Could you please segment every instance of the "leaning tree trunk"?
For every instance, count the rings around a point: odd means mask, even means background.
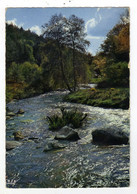
[[[65,83],[69,91],[72,92],[72,90],[67,79],[65,75],[63,62],[62,51],[60,47],[59,48],[59,58],[61,71],[63,80]]]
[[[73,90],[76,91],[77,84],[76,73],[75,60],[75,49],[73,45],[73,52],[72,50],[73,54],[72,58],[73,62],[72,60],[73,66],[73,74],[74,86]]]

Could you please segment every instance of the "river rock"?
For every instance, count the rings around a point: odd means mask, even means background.
[[[24,114],[25,111],[23,109],[19,109],[17,113],[18,114]]]
[[[18,141],[22,139],[24,139],[24,135],[19,131],[15,132],[12,134],[14,135],[14,139]]]
[[[6,150],[8,151],[13,149],[21,145],[22,143],[15,141],[6,141]]]
[[[54,142],[48,142],[44,149],[44,153],[45,152],[53,150],[60,149],[67,147],[65,145],[61,144],[57,141],[52,141]]]
[[[6,120],[13,119],[11,116],[6,116]]]
[[[116,134],[115,129],[113,133],[113,130],[104,129],[104,130],[102,129],[100,130],[96,130],[92,132],[92,142],[96,144],[109,145],[115,145],[128,144],[129,138],[124,134],[117,132]]]
[[[38,140],[40,138],[38,137],[32,136],[27,139],[31,140]]]
[[[12,117],[16,115],[14,112],[8,112],[7,111],[6,116]]]
[[[68,126],[63,126],[65,127],[61,128],[59,132],[58,133],[57,135],[56,133],[55,139],[57,139],[60,140],[58,139],[63,140],[71,140],[76,141],[80,139],[80,138],[77,132],[75,132],[72,128]]]

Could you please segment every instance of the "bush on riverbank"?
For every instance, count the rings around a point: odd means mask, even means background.
[[[35,96],[42,93],[43,92],[39,89],[40,90],[34,90],[31,86],[30,88],[27,84],[23,83],[7,83],[6,90],[6,101],[7,103],[14,99],[19,99],[17,100],[21,99]]]
[[[35,97],[34,96],[42,94],[42,93],[51,91],[51,89],[45,87],[43,90],[43,88],[39,83],[38,81],[37,85],[33,86],[34,85],[23,82],[15,83],[17,82],[7,82],[6,85],[6,103],[8,103],[14,99],[18,99],[17,100],[31,97]]]
[[[6,101],[7,103],[14,99],[20,99],[25,97],[25,95],[24,90],[26,86],[24,84],[18,83],[10,83],[12,84],[7,83],[6,90]]]
[[[62,115],[60,116],[56,115],[50,116],[52,117],[47,117],[48,122],[49,126],[49,129],[52,130],[58,130],[67,125],[72,124],[72,125],[74,128],[78,128],[82,126],[82,124],[85,119],[87,115],[85,114],[84,114],[76,109],[74,110],[68,111],[63,108],[61,108],[61,111]]]
[[[117,108],[128,109],[129,107],[129,88],[112,88],[98,89],[92,88],[90,89],[80,90],[74,93],[71,93],[65,96],[64,99],[66,101],[72,102],[85,104],[97,107],[112,108]]]

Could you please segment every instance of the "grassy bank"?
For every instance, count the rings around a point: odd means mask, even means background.
[[[69,94],[64,97],[64,100],[67,101],[72,102],[85,104],[97,107],[112,108],[117,108],[128,109],[129,107],[129,88],[113,88],[97,89],[94,88],[90,89],[80,90],[74,93]]]

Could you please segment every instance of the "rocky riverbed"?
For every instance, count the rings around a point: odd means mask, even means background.
[[[115,109],[106,109],[84,105],[71,103],[62,102],[62,97],[67,93],[57,91],[30,98],[11,102],[7,105],[8,111],[6,124],[7,128],[6,134],[7,146],[6,167],[7,187],[18,188],[59,188],[57,187],[69,188],[80,187],[78,188],[95,187],[128,187],[129,185],[129,137],[130,132],[129,129],[129,110]],[[87,122],[79,129],[73,129],[79,138],[73,140],[56,138],[61,135],[49,130],[46,117],[56,113],[60,115],[60,106],[69,109],[76,107],[86,114],[87,114]],[[107,143],[99,144],[93,141],[93,132],[98,130],[98,132],[103,130],[103,134],[109,133],[116,135],[119,139],[119,135],[128,138],[128,141],[122,142],[119,146],[118,144],[112,145]]]

